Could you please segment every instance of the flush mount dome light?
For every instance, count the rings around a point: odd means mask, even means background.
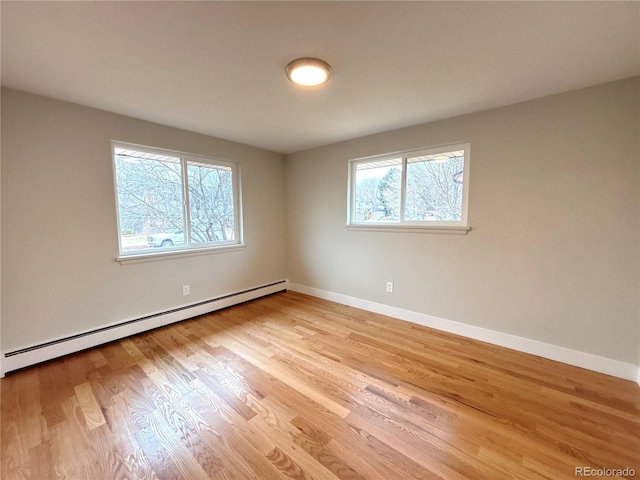
[[[286,68],[286,75],[292,83],[303,86],[316,86],[325,83],[329,78],[331,71],[329,64],[322,60],[315,58],[299,58],[289,63]]]

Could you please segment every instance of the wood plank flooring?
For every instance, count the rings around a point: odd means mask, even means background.
[[[630,382],[287,291],[10,374],[1,381],[1,479],[14,479],[181,479],[360,479],[383,480],[438,479],[576,479],[576,467],[619,469],[632,468],[640,478],[640,387]]]

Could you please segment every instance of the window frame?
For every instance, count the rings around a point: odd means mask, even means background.
[[[470,142],[457,143],[402,151],[353,159],[349,160],[348,175],[347,218],[346,227],[350,229],[367,230],[448,233],[457,233],[466,234],[471,228],[468,221]],[[407,184],[407,169],[408,159],[419,156],[450,152],[458,150],[464,150],[461,216],[461,221],[404,220],[406,206]],[[397,159],[401,158],[401,185],[399,221],[395,222],[390,221],[382,222],[355,222],[355,213],[356,169],[358,164]]]
[[[237,163],[215,157],[156,147],[148,146],[113,140],[111,144],[111,152],[116,212],[116,218],[118,245],[118,256],[116,260],[122,263],[129,261],[139,261],[177,257],[187,255],[213,253],[236,250],[244,247],[243,234],[242,197],[241,187],[240,167]],[[120,209],[116,159],[116,148],[138,151],[154,155],[170,156],[180,159],[182,199],[182,207],[183,229],[185,240],[184,245],[180,245],[158,249],[149,248],[129,251],[124,251],[122,244]],[[230,240],[192,243],[188,165],[230,168],[232,175],[234,229],[234,238]]]

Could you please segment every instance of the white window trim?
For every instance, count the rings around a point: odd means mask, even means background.
[[[349,161],[347,205],[347,222],[345,226],[348,230],[401,232],[414,233],[437,233],[460,234],[465,235],[471,228],[468,222],[468,213],[470,149],[470,142],[457,143],[396,152],[353,159]],[[405,207],[407,159],[416,156],[437,154],[456,150],[464,150],[464,174],[461,221],[403,221]],[[355,166],[360,163],[395,159],[402,158],[402,168],[400,209],[400,222],[355,222],[352,218],[355,207],[355,191],[356,183]]]
[[[470,226],[440,226],[436,225],[432,226],[413,225],[408,223],[402,224],[372,223],[362,224],[349,224],[345,225],[346,230],[361,231],[368,231],[372,232],[377,231],[382,231],[404,233],[429,233],[442,234],[465,235],[472,229]]]
[[[186,152],[149,146],[114,140],[111,144],[111,159],[112,163],[117,225],[118,255],[115,260],[122,264],[152,261],[189,256],[236,251],[245,248],[243,233],[242,195],[240,166],[236,163],[215,157],[195,154]],[[159,251],[153,251],[137,250],[130,253],[123,253],[120,231],[120,216],[117,179],[115,161],[115,148],[122,148],[141,151],[147,153],[180,157],[183,175],[182,187],[183,191],[183,213],[185,221],[185,239],[189,238],[190,244],[190,215],[187,215],[187,205],[189,205],[189,195],[187,181],[188,171],[186,167],[189,162],[215,166],[217,165],[230,167],[233,173],[234,211],[235,223],[234,240],[193,245],[172,247],[166,247]]]
[[[247,246],[244,244],[229,245],[194,248],[186,248],[177,250],[173,249],[168,251],[132,254],[116,257],[116,261],[122,264],[129,264],[153,261],[174,259],[183,257],[222,253],[244,250]]]

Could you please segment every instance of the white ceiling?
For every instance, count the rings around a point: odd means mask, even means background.
[[[500,106],[640,74],[640,2],[150,2],[1,2],[1,69],[2,85],[285,153],[289,153],[383,131]],[[334,74],[326,87],[309,89],[291,86],[284,74],[286,63],[300,56],[318,56],[331,64]]]

